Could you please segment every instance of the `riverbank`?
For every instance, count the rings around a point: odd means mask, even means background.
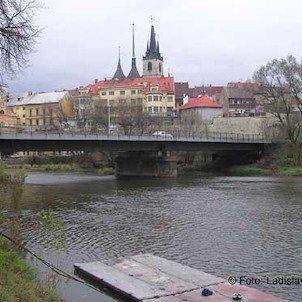
[[[294,167],[288,166],[278,167],[273,169],[267,168],[258,167],[256,163],[255,165],[238,166],[234,166],[227,168],[228,175],[229,174],[233,175],[248,176],[266,176],[264,175],[271,176],[302,176],[302,167]]]
[[[22,258],[14,251],[10,247],[6,239],[0,236],[0,301],[11,302],[57,302],[62,301],[54,290],[42,286],[36,281],[34,272]]]
[[[260,159],[253,164],[243,165],[238,165],[232,166],[227,168],[227,171],[232,174],[243,175],[250,175],[261,176],[265,175],[278,176],[302,176],[302,167],[297,160],[295,152],[290,144],[283,144],[278,146],[274,146],[272,149],[266,150],[266,154]]]
[[[114,170],[112,167],[100,168],[83,168],[79,166],[79,165],[75,163],[70,163],[72,164],[32,164],[34,165],[26,164],[19,164],[15,165],[10,163],[7,167],[9,171],[14,172],[12,171],[17,171],[21,169],[25,171],[26,172],[83,172],[83,173],[87,172],[94,173],[100,175],[114,175]]]

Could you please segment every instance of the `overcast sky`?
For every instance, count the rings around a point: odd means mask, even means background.
[[[37,14],[37,23],[44,29],[35,51],[30,57],[30,67],[8,83],[12,92],[31,91],[49,91],[74,88],[91,83],[97,78],[101,79],[112,77],[116,69],[118,54],[118,46],[121,46],[121,61],[124,72],[127,76],[130,69],[132,49],[132,22],[135,22],[135,35],[137,66],[140,73],[142,73],[142,57],[146,50],[147,41],[150,35],[151,15],[154,19],[155,31],[159,38],[161,54],[164,58],[164,71],[167,76],[168,68],[176,81],[188,81],[191,87],[204,84],[225,85],[230,81],[243,81],[252,77],[253,71],[270,60],[287,56],[291,54],[300,59],[302,55],[302,17],[302,0],[153,0],[149,1],[137,0],[84,0],[44,0],[45,9]]]

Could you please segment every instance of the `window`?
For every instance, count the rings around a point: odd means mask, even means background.
[[[36,108],[36,115],[39,115],[39,110],[40,109]]]
[[[25,114],[23,114],[22,117],[25,118]]]
[[[162,67],[160,62],[159,64],[159,73],[163,72],[162,71]]]
[[[30,119],[29,122],[30,122],[30,126],[32,126],[32,119]]]
[[[125,91],[120,91],[120,95],[125,95]]]
[[[138,94],[142,94],[143,91],[142,90],[138,90]]]
[[[101,91],[101,95],[105,96],[106,95],[106,91],[103,91],[102,93]]]
[[[161,113],[162,111],[162,107],[160,105],[159,110]]]
[[[37,118],[36,123],[37,127],[39,124],[39,120]]]
[[[136,90],[131,90],[131,95],[135,95],[136,94]]]
[[[159,101],[162,101],[162,96],[159,96]]]
[[[154,101],[158,101],[159,100],[158,96],[154,96],[153,99]]]
[[[152,100],[152,96],[148,96],[148,102],[151,102]]]
[[[32,109],[29,109],[29,115],[32,116]]]
[[[125,105],[126,104],[126,100],[124,99],[120,99],[119,102],[120,105]]]
[[[150,62],[148,62],[148,71],[152,71],[152,63]]]
[[[110,106],[114,106],[114,100],[110,100],[109,102]]]
[[[114,91],[109,91],[109,95],[114,95]]]
[[[131,99],[131,105],[134,105],[132,106],[136,105],[136,99]]]
[[[46,108],[43,108],[43,116],[47,115],[46,114]]]
[[[158,87],[151,87],[151,91],[153,92],[158,91]]]
[[[148,107],[148,112],[151,113],[152,113],[152,107]]]
[[[158,107],[156,105],[154,108],[154,112],[156,113],[159,112]]]
[[[172,96],[168,96],[168,102],[173,102],[173,97]]]

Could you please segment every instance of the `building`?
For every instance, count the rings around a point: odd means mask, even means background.
[[[143,77],[162,77],[164,73],[163,70],[163,58],[160,53],[159,45],[159,41],[156,41],[154,25],[151,26],[150,42],[151,43],[147,42],[147,47],[146,52],[144,57],[143,55]]]
[[[222,91],[224,87],[222,86],[214,86],[210,85],[206,86],[202,85],[204,86],[196,86],[193,88],[189,88],[189,90],[188,94],[190,98],[196,98],[203,95],[206,95],[210,97],[214,100],[218,102],[219,102],[220,96]]]
[[[255,95],[258,91],[258,84],[254,83],[229,83],[228,86],[223,89],[220,96],[220,102],[223,107],[223,114],[225,117],[238,116],[255,116],[257,113],[257,107]]]
[[[99,102],[104,106],[110,106],[112,110],[112,113],[117,112],[117,108],[122,108],[126,106],[131,107],[136,111],[147,112],[151,115],[164,116],[171,116],[173,111],[175,108],[175,98],[174,81],[173,77],[158,77],[160,78],[151,77],[143,78],[126,79],[117,81],[118,80],[109,80],[99,81],[86,87],[93,93],[99,93]]]
[[[188,82],[175,82],[175,101],[176,107],[178,107],[184,104],[184,98],[187,98],[189,95],[189,86]]]
[[[116,70],[111,80],[96,81],[85,87],[92,95],[100,97],[96,102],[105,107],[110,108],[110,112],[113,116],[122,115],[126,106],[136,112],[145,112],[155,116],[171,116],[175,108],[175,90],[173,77],[164,77],[163,68],[163,58],[160,53],[159,48],[159,43],[156,39],[154,25],[151,26],[150,42],[147,43],[147,49],[143,61],[143,76],[141,77],[137,69],[135,53],[134,30],[133,24],[132,35],[132,51],[131,70],[126,78],[122,69],[119,50],[118,62]]]
[[[197,121],[201,121],[204,123],[212,123],[212,122],[215,117],[222,116],[222,106],[208,96],[204,95],[196,98],[192,98],[189,102],[177,108],[178,111],[181,118],[184,118],[185,116],[189,116],[196,117]]]
[[[18,130],[19,124],[19,120],[16,114],[14,114],[12,110],[8,107],[5,99],[0,96],[0,133],[3,132],[15,132]]]
[[[11,108],[13,112],[17,115],[20,120],[20,124],[25,128],[38,129],[48,129],[60,127],[66,127],[73,118],[73,106],[71,97],[68,92],[65,91],[61,92],[39,93],[31,93],[11,94],[8,101],[7,106]]]

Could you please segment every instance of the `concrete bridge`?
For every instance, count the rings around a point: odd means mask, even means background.
[[[49,133],[27,132],[25,133],[0,133],[0,152],[7,152],[14,153],[20,151],[118,151],[122,152],[117,161],[116,175],[124,175],[129,170],[129,175],[132,175],[131,169],[134,175],[147,175],[152,174],[156,175],[175,174],[170,172],[175,169],[176,161],[169,157],[170,151],[203,151],[207,152],[226,151],[253,151],[258,152],[264,150],[264,145],[271,143],[256,135],[224,133],[204,133],[199,136],[175,136],[171,137],[146,135],[139,136],[86,134],[72,133]],[[149,172],[151,166],[156,167]],[[162,169],[166,164],[168,169]],[[155,171],[162,170],[158,172]]]

